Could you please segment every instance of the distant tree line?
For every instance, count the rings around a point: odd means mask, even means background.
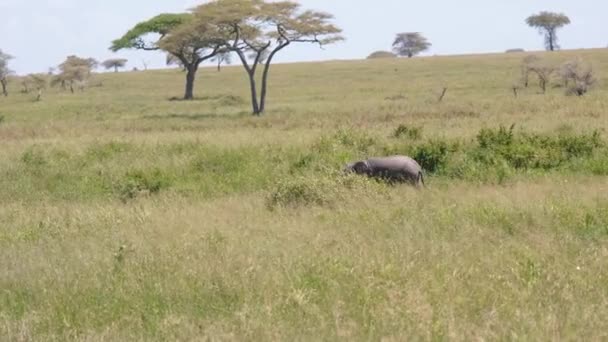
[[[208,61],[215,63],[219,72],[223,64],[232,64],[232,56],[236,56],[246,72],[251,95],[252,112],[257,116],[265,112],[269,72],[274,56],[292,43],[313,43],[321,46],[342,40],[341,29],[332,23],[333,16],[327,13],[303,9],[294,1],[249,0],[212,0],[184,13],[164,13],[137,24],[120,38],[113,41],[110,49],[115,52],[125,49],[152,51],[161,50],[167,52],[167,65],[176,64],[185,70],[185,83],[184,100],[194,99],[194,82],[201,63]],[[20,78],[23,93],[38,90],[38,101],[47,85],[58,86],[73,93],[78,89],[83,90],[89,81],[92,71],[101,65],[95,59],[70,56],[58,66],[56,74],[52,69],[48,74],[33,74]],[[530,75],[535,75],[543,92],[553,75],[559,72],[572,94],[583,95],[595,81],[590,67],[585,67],[583,61],[572,61],[559,68],[541,63],[530,55],[522,63],[522,82],[525,88],[529,85]],[[369,55],[369,59],[379,58],[414,57],[430,49],[432,45],[420,32],[405,32],[396,34],[392,46],[392,51],[376,51]],[[526,18],[526,24],[537,29],[543,35],[545,47],[549,52],[560,48],[557,31],[572,22],[565,14],[544,11]],[[9,67],[12,56],[0,50],[0,83],[3,95],[8,97],[8,83],[14,73]],[[116,72],[125,67],[128,61],[122,58],[112,58],[100,63],[104,68]],[[511,49],[506,52],[524,52],[524,49]]]
[[[526,24],[537,29],[543,35],[545,48],[549,51],[554,51],[560,48],[558,41],[557,30],[571,23],[569,17],[562,13],[556,13],[547,11],[543,11],[529,17],[525,20]],[[388,58],[393,58],[397,56],[404,56],[411,58],[429,49],[432,45],[420,32],[406,32],[397,34],[393,43],[393,52],[385,51],[376,51],[369,55],[367,59]],[[506,51],[510,53],[517,52],[524,52],[524,49],[510,49]]]

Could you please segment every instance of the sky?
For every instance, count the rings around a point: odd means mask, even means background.
[[[303,8],[325,11],[334,14],[336,24],[343,29],[346,41],[319,49],[318,45],[300,44],[284,50],[277,57],[276,62],[289,62],[346,59],[362,59],[375,50],[390,50],[395,33],[416,31],[423,33],[433,45],[426,55],[441,55],[500,52],[513,48],[523,48],[527,50],[543,50],[542,36],[524,23],[525,18],[542,10],[566,13],[573,23],[559,31],[560,45],[565,49],[608,47],[608,27],[605,23],[605,17],[608,12],[608,1],[598,0],[419,0],[299,0]],[[95,58],[100,61],[117,57],[129,59],[128,68],[142,68],[145,61],[150,69],[165,67],[165,56],[159,52],[129,51],[112,52],[108,50],[112,40],[121,36],[138,22],[165,12],[183,12],[203,2],[195,0],[0,0],[0,49],[14,57],[9,66],[19,74],[45,72],[61,63],[69,55]]]

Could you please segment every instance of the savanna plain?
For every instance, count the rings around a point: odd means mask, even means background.
[[[286,64],[272,66],[266,115],[250,116],[247,78],[242,67],[204,68],[198,73],[195,101],[173,100],[182,94],[184,74],[178,70],[95,74],[95,86],[73,94],[50,88],[38,102],[33,94],[20,94],[18,82],[11,83],[10,96],[0,100],[0,341],[240,340],[608,340],[608,85],[600,79],[608,73],[608,49],[537,53],[544,60],[557,64],[580,56],[592,64],[600,82],[583,97],[567,96],[556,80],[543,96],[534,81],[515,98],[511,85],[520,77],[520,64],[525,54],[508,54]],[[417,158],[425,169],[426,188],[419,190],[406,185],[392,186],[341,172],[344,164],[357,158],[403,153]],[[449,88],[442,102],[437,101],[443,88]]]

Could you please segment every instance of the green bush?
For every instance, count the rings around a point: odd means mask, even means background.
[[[492,149],[503,148],[512,145],[514,138],[514,124],[508,129],[501,125],[498,130],[488,129],[487,128],[481,129],[476,138],[480,148],[494,148]]]
[[[448,160],[450,153],[458,150],[458,144],[451,144],[444,140],[432,140],[424,144],[416,146],[412,154],[412,158],[416,160],[420,164],[422,168],[428,172],[433,173],[437,172],[444,168]]]
[[[514,125],[507,129],[501,125],[498,130],[482,129],[477,136],[477,146],[469,152],[476,161],[490,165],[495,165],[501,160],[507,161],[510,166],[516,169],[543,169],[548,170],[557,168],[577,158],[585,158],[591,156],[596,149],[604,146],[598,131],[588,134],[576,134],[568,132],[562,132],[556,136],[533,134],[515,134],[513,131]]]

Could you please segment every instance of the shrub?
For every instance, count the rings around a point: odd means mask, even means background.
[[[457,144],[450,144],[443,140],[433,140],[421,145],[416,146],[412,155],[412,158],[416,160],[425,171],[432,173],[436,172],[445,167],[447,161],[449,156],[450,152],[454,152],[459,149]]]
[[[481,129],[476,138],[478,143],[481,148],[486,148],[495,147],[493,148],[508,146],[512,144],[513,140],[513,136],[514,124],[508,129],[501,125],[498,130],[488,129]]]
[[[588,91],[596,82],[592,66],[589,64],[586,65],[581,59],[576,59],[578,60],[569,61],[563,64],[561,68],[560,73],[566,87],[566,95],[574,95],[581,96],[585,95]]]
[[[561,133],[556,137],[536,134],[514,134],[512,125],[509,130],[502,126],[498,130],[482,129],[477,136],[478,147],[469,152],[475,161],[490,165],[495,165],[501,160],[507,161],[511,167],[518,169],[536,168],[543,169],[553,169],[578,157],[589,157],[597,148],[602,147],[603,143],[598,132],[577,135],[570,133]]]

